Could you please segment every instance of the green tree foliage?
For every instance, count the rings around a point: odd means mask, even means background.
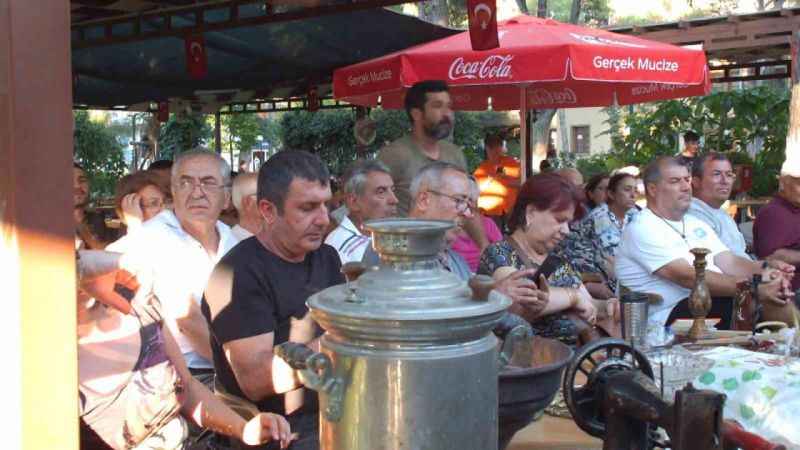
[[[628,132],[622,139],[620,145],[606,155],[597,156],[592,160],[582,163],[586,168],[599,166],[602,161],[607,170],[631,164],[643,166],[659,155],[675,155],[679,150],[680,135],[687,130],[694,130],[702,136],[702,151],[716,151],[729,152],[735,163],[748,163],[747,145],[751,143],[762,143],[761,151],[757,154],[754,163],[754,183],[751,194],[761,196],[773,193],[777,186],[775,176],[784,158],[785,143],[789,117],[789,91],[785,89],[776,89],[766,86],[760,86],[755,88],[714,93],[704,97],[697,97],[640,105],[625,115],[624,125]]]
[[[283,113],[276,113],[270,115],[263,119],[259,119],[260,133],[265,143],[272,149],[278,149],[282,147],[281,134],[282,136],[282,130],[280,122],[280,118]]]
[[[114,135],[104,124],[90,121],[88,111],[74,111],[74,159],[85,168],[90,179],[91,193],[93,198],[107,197],[112,195],[117,181],[124,173],[126,167],[122,150],[122,144],[116,139]]]
[[[238,152],[248,152],[258,144],[257,136],[262,135],[262,125],[260,120],[255,113],[238,113],[236,114],[226,114],[221,116],[222,125],[226,132],[228,138],[225,147],[221,150],[226,151],[232,147]]]
[[[168,121],[161,126],[159,138],[159,159],[174,159],[175,155],[181,152],[189,150],[202,145],[210,140],[212,133],[212,128],[207,122],[205,116],[200,114],[171,114]]]
[[[596,27],[608,25],[611,11],[607,0],[582,0],[580,6],[580,14],[578,18],[578,23],[588,26]],[[573,4],[573,0],[548,0],[548,7],[551,17],[559,21],[566,23],[570,22],[570,15]]]

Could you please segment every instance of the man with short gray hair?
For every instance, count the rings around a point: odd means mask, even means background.
[[[720,328],[725,329],[730,325],[731,307],[730,300],[735,295],[737,283],[761,273],[765,282],[759,289],[760,299],[784,305],[789,294],[786,276],[772,269],[764,269],[761,264],[735,255],[722,243],[712,228],[702,221],[687,213],[692,197],[691,179],[688,168],[672,157],[660,157],[646,167],[643,173],[647,205],[626,227],[615,257],[616,274],[620,284],[635,292],[658,294],[664,301],[651,307],[649,325],[655,328],[668,325],[676,318],[689,317],[687,299],[695,283],[694,258],[690,251],[693,247],[709,249],[705,279],[710,293],[714,299],[710,317],[722,317]],[[775,268],[786,272],[786,264],[777,264]]]
[[[234,207],[238,213],[238,223],[231,230],[234,235],[240,241],[248,238],[259,232],[262,226],[262,219],[258,210],[257,197],[256,199],[258,173],[244,172],[235,177],[233,181],[232,192],[232,202]]]
[[[736,177],[731,163],[725,154],[715,152],[710,152],[696,157],[691,168],[692,174],[692,189],[693,197],[689,206],[688,214],[704,222],[712,228],[726,247],[739,256],[750,259],[746,251],[746,245],[744,237],[733,220],[727,212],[722,209],[723,204],[729,199]]]
[[[144,224],[141,231],[135,235],[125,259],[131,263],[130,268],[146,278],[152,273],[153,291],[162,304],[166,323],[174,335],[192,374],[209,387],[214,378],[208,327],[201,313],[200,302],[210,274],[216,264],[238,241],[232,234],[229,227],[218,220],[220,214],[230,202],[230,168],[227,162],[217,154],[203,149],[197,149],[178,154],[171,170],[171,186],[175,212],[166,209]]]
[[[462,257],[450,249],[451,244],[456,240],[459,230],[465,222],[473,217],[473,209],[469,198],[470,184],[468,176],[459,166],[443,161],[436,161],[423,166],[412,180],[409,187],[409,191],[412,198],[408,217],[419,219],[453,221],[457,225],[445,234],[446,246],[445,250],[440,257],[440,262],[445,269],[454,273],[465,280],[471,275],[468,265]],[[377,265],[379,261],[378,256],[371,247],[365,250],[364,263],[368,266]]]
[[[388,167],[379,160],[356,160],[347,170],[343,179],[344,202],[349,212],[332,232],[327,236],[325,243],[335,248],[339,254],[342,264],[362,260],[365,250],[369,246],[371,238],[364,232],[363,225],[366,221],[394,216],[397,211],[398,200],[394,192],[394,183]]]

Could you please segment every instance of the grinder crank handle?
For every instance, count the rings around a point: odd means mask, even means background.
[[[744,450],[786,450],[786,447],[780,444],[776,444],[769,441],[756,434],[748,432],[737,423],[730,420],[724,420],[722,426],[722,434],[724,449],[738,448]]]

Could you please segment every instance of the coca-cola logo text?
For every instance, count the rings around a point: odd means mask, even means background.
[[[572,89],[566,88],[557,91],[553,91],[541,88],[532,91],[530,95],[530,101],[535,105],[573,105],[577,104],[577,97],[575,93]]]
[[[513,55],[491,55],[480,61],[465,61],[463,57],[458,57],[451,63],[448,75],[451,80],[468,79],[483,79],[509,79],[513,78],[511,61],[513,60]]]

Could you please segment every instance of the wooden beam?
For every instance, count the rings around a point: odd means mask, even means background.
[[[71,87],[69,35],[70,3],[65,1],[39,0],[0,0],[0,258],[3,313],[0,317],[0,327],[3,333],[3,407],[7,413],[3,422],[3,448],[78,450],[78,411],[75,253],[72,188],[72,138]],[[47,105],[45,113],[40,106]]]
[[[73,35],[72,48],[76,49],[132,42],[165,37],[181,37],[188,34],[201,34],[206,32],[227,30],[236,28],[305,19],[335,14],[365,10],[419,1],[422,0],[366,0],[358,2],[305,7],[280,13],[266,13],[258,16],[244,17],[218,22],[206,21],[205,11],[218,10],[248,3],[264,3],[251,1],[230,1],[210,2],[192,6],[126,16],[119,18],[83,22],[73,25],[72,29],[78,32]],[[134,32],[136,28],[130,25],[131,21],[158,17],[165,17],[170,26],[158,30]],[[99,27],[110,27],[114,25],[125,25],[117,28],[131,31],[99,38],[91,38],[83,30]],[[177,27],[171,21],[172,17],[183,17],[187,15],[194,15],[197,22],[193,25]]]

